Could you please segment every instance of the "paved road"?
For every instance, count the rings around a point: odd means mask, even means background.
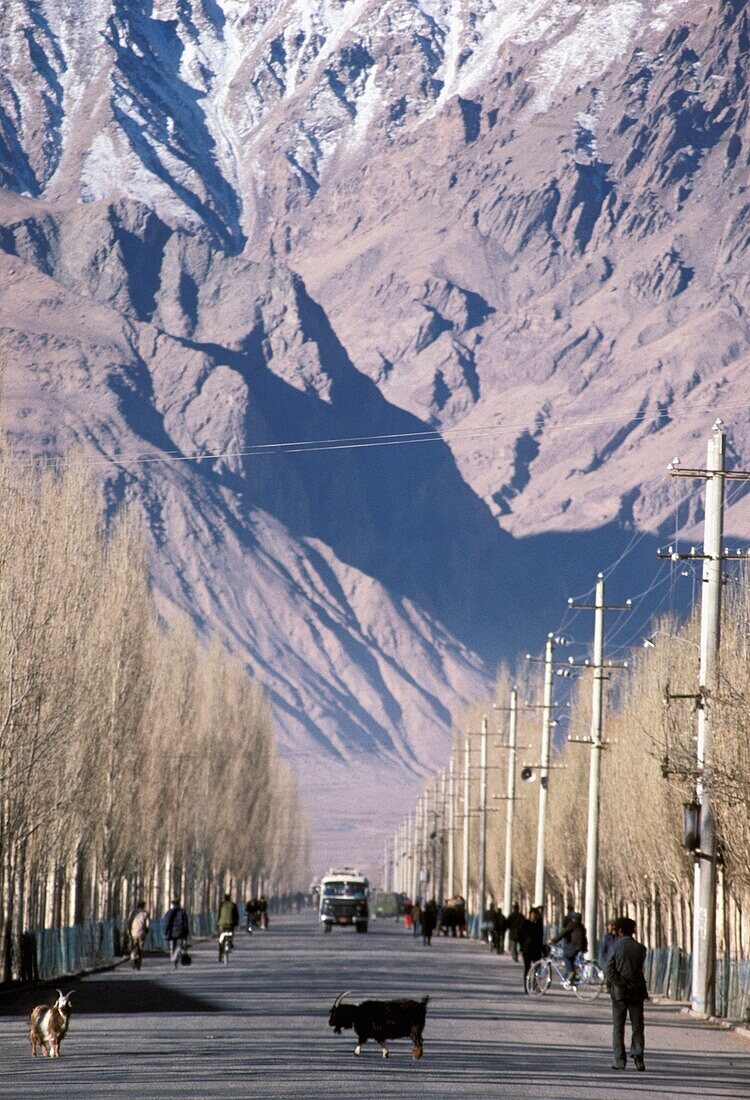
[[[108,1100],[111,1096],[142,1100],[217,1098],[376,1097],[531,1097],[615,1100],[655,1097],[750,1097],[750,1050],[737,1036],[687,1020],[666,1006],[647,1006],[647,1073],[611,1071],[608,1003],[580,1004],[572,994],[552,991],[538,1000],[521,993],[520,967],[508,959],[496,960],[478,944],[439,939],[427,950],[391,922],[377,922],[365,937],[346,929],[322,937],[310,915],[277,919],[268,933],[241,934],[229,968],[218,966],[213,945],[198,945],[193,966],[173,973],[163,958],[147,959],[140,975],[124,968],[75,982],[75,1010],[60,1060],[30,1059],[25,1013],[41,997],[36,993],[0,995],[0,1096],[15,1100]],[[327,1025],[328,1008],[337,993],[348,987],[360,996],[430,995],[423,1060],[413,1063],[407,1039],[393,1043],[390,1061],[382,1060],[378,1047],[368,1043],[361,1058],[354,1058],[352,1032],[335,1036]]]

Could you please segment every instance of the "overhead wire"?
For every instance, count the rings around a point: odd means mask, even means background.
[[[223,459],[254,458],[338,451],[348,451],[438,442],[443,443],[452,438],[484,438],[488,435],[513,433],[526,428],[527,422],[418,430],[408,432],[336,437],[322,437],[258,444],[244,448],[207,450],[203,449],[192,452],[162,450],[150,452],[128,452],[74,460],[60,457],[47,457],[13,465],[25,468],[84,466],[89,467],[136,464],[142,466],[165,463],[217,461]],[[621,415],[583,418],[571,417],[545,423],[545,432],[604,425],[621,421]],[[646,528],[633,532],[625,548],[601,572],[607,579],[629,558],[649,532]],[[638,414],[630,419],[644,423],[670,419],[675,411],[674,407],[669,413],[662,411]],[[568,605],[556,633],[561,635],[577,618],[580,610]],[[747,490],[743,483],[738,482],[727,493],[725,506],[729,507]],[[678,540],[680,506],[692,490],[675,500],[674,515],[674,545]],[[669,562],[669,592],[670,614],[674,611],[675,562]],[[660,570],[652,582],[633,601],[643,598],[665,581]],[[724,407],[720,410],[725,413],[739,409],[750,410],[747,401]],[[596,584],[592,584],[587,590],[569,598],[574,602],[590,597]],[[691,407],[692,411],[708,410],[715,413],[716,405]],[[608,637],[611,644],[623,628],[622,624]]]
[[[671,579],[671,572],[668,567],[669,563],[661,561],[656,575],[648,586],[633,599],[634,608],[638,602],[644,599],[657,589],[667,584]],[[624,631],[628,628],[632,620],[627,617],[623,616],[621,620],[607,636],[608,650],[612,650],[613,645]],[[633,640],[643,630],[643,625],[640,621],[638,626],[633,629],[624,642],[619,642],[614,648],[619,651],[630,646]],[[664,595],[664,600],[670,594],[668,589]],[[650,614],[654,614],[655,608],[652,608]]]
[[[144,452],[125,452],[88,459],[42,458],[19,465],[30,468],[48,465],[61,468],[73,465],[91,466],[108,465],[170,463],[272,456],[276,455],[344,451],[443,442],[454,437],[479,438],[487,435],[515,433],[528,429],[528,422],[491,424],[342,437],[326,437],[290,440],[251,445],[244,448],[185,451],[177,450],[164,450]],[[546,423],[545,432],[592,427],[621,422],[622,416],[568,417]],[[674,412],[670,413],[660,411],[635,415],[631,420],[646,423],[669,419]],[[726,413],[740,409],[750,411],[750,404],[746,401],[734,406],[725,406],[722,411]],[[689,406],[691,412],[706,410],[715,411],[715,405],[703,406]]]
[[[650,611],[651,618],[657,613],[669,597],[670,614],[674,614],[675,606],[675,589],[677,577],[683,575],[686,568],[690,570],[692,581],[692,595],[691,604],[695,604],[695,592],[698,570],[702,568],[702,561],[692,561],[664,562],[651,583],[640,593],[633,597],[633,603],[643,599],[668,579],[671,587],[661,600]],[[612,649],[612,644],[622,632],[626,621],[622,622],[608,636],[610,652],[621,652],[632,645],[633,640],[641,630],[637,629],[625,640]],[[725,507],[727,511],[746,490],[744,482],[730,483],[725,499]],[[689,490],[677,497],[675,502],[674,515],[675,525],[672,545],[677,546],[679,539],[679,509],[693,490]],[[632,551],[639,540],[631,540],[615,566]],[[668,566],[668,576],[664,571],[664,565]]]
[[[609,655],[615,657],[623,653],[632,649],[636,639],[641,633],[642,627],[635,628],[628,637],[617,645],[609,650]],[[666,602],[670,591],[666,589],[661,598],[650,610],[650,619],[657,615]],[[668,580],[666,573],[659,584],[664,584]]]

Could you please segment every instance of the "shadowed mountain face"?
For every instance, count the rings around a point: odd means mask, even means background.
[[[702,517],[699,496],[665,479],[664,467],[673,454],[700,465],[708,427],[723,414],[738,461],[748,452],[748,118],[748,16],[743,3],[613,2],[581,7],[488,0],[469,9],[450,0],[256,3],[94,0],[74,23],[63,0],[22,1],[0,12],[0,275],[6,428],[22,451],[56,453],[74,443],[116,461],[97,471],[108,508],[127,498],[142,506],[152,537],[155,590],[166,612],[177,605],[244,654],[271,691],[287,748],[297,760],[329,852],[363,815],[398,813],[420,774],[445,760],[450,713],[485,691],[499,659],[537,648],[563,615],[566,596],[589,589],[597,572],[627,553],[611,579],[618,598],[644,591],[656,577],[655,546],[680,528],[695,534]],[[684,606],[690,594],[664,575],[643,606]],[[728,516],[731,533],[750,533],[747,496],[737,495]],[[142,465],[125,456],[145,452],[192,458]]]

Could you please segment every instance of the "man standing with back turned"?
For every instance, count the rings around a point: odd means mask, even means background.
[[[186,950],[187,940],[190,933],[189,921],[185,909],[181,907],[179,898],[173,898],[171,906],[163,920],[163,929],[165,938],[169,946],[170,954],[170,959],[175,969],[177,969]]]
[[[634,939],[635,921],[626,917],[622,917],[616,922],[617,940],[605,968],[605,978],[610,983],[613,1014],[613,1069],[622,1070],[626,1065],[624,1034],[626,1017],[629,1013],[632,1031],[631,1052],[636,1070],[641,1071],[645,1070],[644,1057],[644,1002],[648,997],[643,968],[646,957],[646,947]]]

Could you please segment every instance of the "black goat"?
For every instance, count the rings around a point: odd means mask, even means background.
[[[354,1029],[359,1040],[353,1054],[360,1055],[362,1046],[370,1038],[380,1043],[384,1059],[389,1057],[386,1040],[409,1037],[412,1041],[412,1057],[419,1060],[424,1052],[422,1035],[425,1024],[427,1006],[429,998],[425,997],[420,1001],[409,999],[401,999],[384,1001],[368,1000],[355,1005],[341,1003],[349,991],[345,991],[336,998],[329,1015],[329,1024],[338,1035],[343,1029]]]

